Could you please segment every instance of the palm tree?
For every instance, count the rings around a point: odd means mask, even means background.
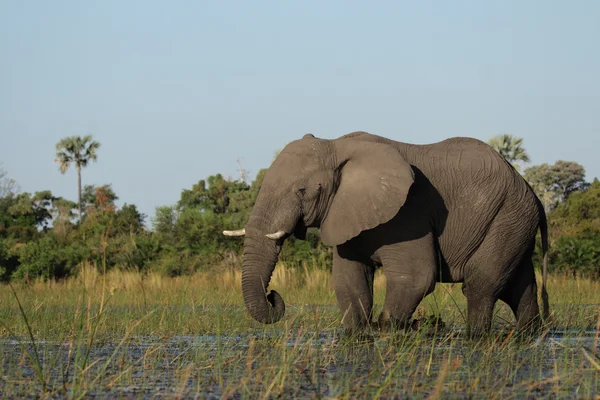
[[[59,167],[62,174],[66,173],[71,163],[74,163],[77,170],[78,178],[78,199],[79,221],[81,221],[82,215],[82,210],[81,197],[82,193],[81,184],[81,169],[87,166],[90,161],[96,161],[97,157],[96,150],[100,147],[100,143],[93,140],[91,134],[83,137],[75,136],[62,138],[56,145],[57,155],[55,162],[59,163]]]
[[[492,137],[488,140],[488,144],[507,160],[519,173],[520,171],[520,166],[516,162],[522,162],[526,163],[530,161],[530,159],[523,145],[523,139],[509,134],[503,134]]]

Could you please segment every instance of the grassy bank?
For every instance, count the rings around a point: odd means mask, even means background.
[[[173,335],[214,333],[221,329],[229,333],[262,328],[245,313],[241,292],[241,273],[239,269],[227,269],[215,274],[199,273],[192,276],[168,278],[155,274],[144,275],[134,272],[114,270],[102,275],[88,265],[82,269],[77,277],[62,282],[50,281],[12,284],[29,316],[33,330],[44,338],[58,337],[68,332],[73,321],[73,315],[84,311],[88,313],[97,311],[104,299],[103,320],[98,329],[99,337],[121,336],[131,321],[146,317],[136,329],[136,334],[153,335]],[[316,268],[292,269],[280,264],[275,271],[270,287],[282,294],[287,304],[286,321],[291,324],[313,321],[318,318],[332,328],[339,325],[339,314],[329,272]],[[586,279],[556,275],[549,277],[548,285],[554,326],[564,329],[591,329],[596,323],[600,296],[600,283]],[[456,329],[463,329],[466,303],[459,284],[438,284],[436,290],[423,301],[416,313],[416,317],[427,315],[441,316],[445,323]],[[0,317],[15,333],[24,334],[26,329],[11,291],[5,284],[0,291]],[[505,304],[497,302],[494,325],[500,327],[512,324],[514,318]],[[378,271],[374,284],[376,312],[381,308],[385,294],[385,276]],[[264,329],[280,329],[278,324]]]
[[[3,397],[46,392],[73,397],[89,394],[110,396],[120,392],[132,397],[172,395],[204,396],[213,393],[220,397],[239,396],[248,398],[281,396],[336,397],[387,397],[416,394],[420,397],[457,395],[492,398],[507,398],[538,394],[589,398],[600,389],[600,365],[597,326],[600,322],[600,282],[564,276],[550,276],[548,284],[553,322],[541,340],[523,341],[511,331],[515,319],[506,305],[498,303],[495,312],[493,337],[477,342],[465,340],[461,333],[465,326],[466,301],[458,284],[440,284],[417,310],[416,317],[439,315],[447,326],[442,330],[429,329],[401,335],[375,335],[374,340],[345,337],[340,328],[340,317],[331,283],[330,273],[316,268],[290,269],[281,264],[276,269],[271,286],[283,296],[287,304],[286,316],[279,323],[265,326],[254,322],[245,311],[241,295],[241,272],[229,268],[216,274],[199,273],[190,277],[167,278],[157,275],[114,270],[103,276],[88,266],[83,268],[77,277],[63,282],[14,283],[13,287],[21,303],[25,319],[10,287],[4,284],[0,290],[1,351],[3,362],[0,372],[0,391]],[[379,312],[385,294],[385,277],[378,272],[375,283],[376,303]]]

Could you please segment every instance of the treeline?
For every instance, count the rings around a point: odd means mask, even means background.
[[[200,181],[191,188],[182,191],[180,200],[175,205],[158,207],[150,222],[151,228],[146,228],[147,216],[139,212],[134,204],[126,204],[119,209],[115,204],[117,197],[110,185],[97,186],[85,185],[82,196],[82,219],[78,221],[78,203],[54,196],[49,190],[33,194],[9,191],[0,197],[0,279],[60,278],[76,274],[79,266],[87,262],[100,269],[129,268],[141,271],[155,271],[170,276],[188,274],[201,269],[232,267],[239,266],[243,240],[229,238],[222,235],[223,230],[244,225],[255,201],[265,170],[262,170],[252,183],[226,180],[219,174]],[[316,230],[309,230],[306,242],[290,238],[282,251],[281,259],[298,266],[304,262],[330,268],[330,250],[321,244]]]
[[[42,277],[46,279],[67,277],[77,273],[81,265],[89,263],[99,269],[124,268],[157,272],[169,276],[182,275],[213,268],[239,268],[243,241],[223,236],[221,231],[244,226],[252,209],[266,171],[262,169],[252,182],[225,179],[221,174],[211,176],[182,191],[177,204],[158,207],[150,221],[131,203],[118,208],[115,203],[118,198],[110,184],[79,186],[80,195],[77,202],[55,196],[49,191],[22,194],[4,170],[0,170],[0,279],[5,281],[13,279],[26,280]],[[584,182],[585,172],[582,166],[574,162],[559,161],[553,165],[542,164],[524,169],[523,174],[543,201],[547,210],[550,228],[550,270],[600,279],[600,182],[596,179],[591,183]],[[318,230],[310,229],[304,242],[290,237],[284,245],[280,259],[293,266],[331,268],[331,249],[320,243]],[[57,160],[63,173],[72,164],[80,174],[90,160],[95,160],[99,144],[88,137],[62,139],[57,146]],[[515,165],[529,161],[521,141],[504,134],[489,143]],[[539,245],[536,251],[540,262]]]

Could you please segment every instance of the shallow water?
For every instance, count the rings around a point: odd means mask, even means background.
[[[160,398],[178,396],[208,398],[252,398],[254,392],[261,397],[308,398],[348,396],[369,397],[380,395],[387,398],[423,397],[441,389],[444,398],[537,397],[542,396],[584,398],[594,393],[600,393],[600,374],[586,357],[600,354],[597,332],[593,330],[578,331],[552,330],[544,337],[525,342],[500,340],[482,345],[467,340],[460,331],[441,332],[437,335],[421,335],[409,334],[348,340],[338,328],[317,332],[307,332],[259,331],[229,336],[223,335],[175,336],[166,338],[147,336],[133,337],[120,345],[118,340],[99,340],[90,347],[86,375],[81,386],[74,385],[73,377],[86,351],[85,343],[77,352],[77,343],[50,341],[38,341],[38,350],[47,371],[54,364],[49,380],[55,399],[84,393],[90,397]],[[12,340],[1,340],[0,347],[2,358],[0,388],[1,397],[20,397],[40,393],[32,365],[26,358],[19,342]],[[449,368],[443,380],[439,378]]]

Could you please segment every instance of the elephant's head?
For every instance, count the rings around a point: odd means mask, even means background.
[[[270,323],[278,321],[285,314],[285,303],[277,292],[266,293],[283,241],[292,234],[303,240],[307,227],[320,227],[321,240],[328,245],[339,245],[355,237],[365,230],[371,229],[392,219],[403,205],[414,178],[411,167],[393,147],[387,144],[349,139],[323,140],[309,134],[286,146],[277,157],[266,174],[250,217],[245,228],[237,231],[225,231],[224,235],[235,236],[245,235],[242,280],[242,288],[245,305],[250,314],[259,322]]]

